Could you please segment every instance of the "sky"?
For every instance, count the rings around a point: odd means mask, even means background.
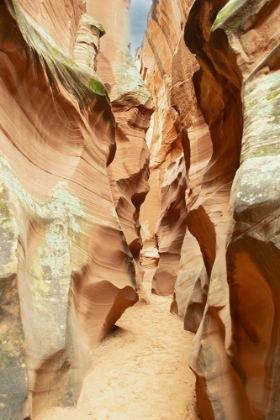
[[[131,28],[131,52],[134,57],[135,49],[141,45],[143,36],[147,25],[147,16],[151,6],[153,0],[131,0],[130,10]]]

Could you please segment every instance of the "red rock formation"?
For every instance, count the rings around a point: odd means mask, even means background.
[[[165,177],[161,186],[162,198],[162,208],[156,232],[156,242],[160,257],[158,266],[152,282],[152,291],[157,294],[166,295],[173,291],[178,272],[178,267],[180,259],[180,253],[186,227],[186,217],[187,215],[185,203],[186,177],[186,169],[183,153],[178,159],[170,164],[166,169]]]
[[[160,257],[158,268],[155,274],[152,287],[154,292],[160,294],[166,294],[173,293],[174,285],[179,267],[180,253],[186,227],[185,191],[186,187],[185,165],[183,157],[184,130],[181,125],[178,113],[172,105],[171,93],[173,57],[182,32],[188,6],[179,1],[164,1],[154,2],[149,15],[148,25],[139,54],[141,66],[141,73],[153,97],[155,104],[155,112],[149,135],[151,142],[150,150],[151,156],[151,190],[141,210],[141,223],[148,222],[150,231],[155,237]],[[180,174],[180,180],[177,179],[177,169]],[[159,219],[156,226],[155,219]],[[178,167],[174,170],[174,165]],[[159,201],[158,196],[162,197]]]
[[[162,88],[169,90],[160,96],[160,100],[171,93],[171,103],[178,113],[178,120],[170,124],[170,132],[180,126],[186,169],[186,187],[187,229],[181,251],[180,269],[176,284],[172,310],[184,318],[185,328],[197,331],[190,363],[196,375],[198,412],[202,419],[226,418],[241,419],[272,419],[279,417],[278,388],[278,291],[277,284],[279,260],[278,222],[279,216],[278,206],[279,110],[280,56],[279,52],[280,38],[279,28],[280,1],[245,1],[233,0],[226,6],[227,1],[196,0],[193,5],[186,5],[187,21],[184,32],[184,40],[189,50],[185,48],[183,40],[178,40],[174,55],[170,59],[166,78],[172,81]],[[168,54],[162,52],[155,33],[171,33],[179,27],[163,0],[154,3],[148,29],[158,24],[153,37],[153,51],[144,42],[142,51],[146,77],[150,86],[158,83],[159,77],[154,62],[161,70]],[[163,112],[154,119],[154,143],[158,142],[158,133],[167,122]],[[182,240],[182,232],[170,225],[161,236],[163,241],[165,235]],[[162,25],[159,19],[160,13],[168,11],[169,22]],[[180,193],[166,199],[165,209],[169,209],[176,196],[179,201]],[[162,147],[152,150],[161,162]],[[177,266],[174,258],[172,267]],[[171,158],[174,167],[176,159]],[[158,177],[160,186],[163,179]]]
[[[131,56],[129,49],[130,36],[129,31],[129,0],[111,0],[106,6],[105,12],[102,0],[88,1],[88,9],[102,24],[106,29],[106,36],[101,39],[101,48],[97,63],[97,72],[107,88],[112,102],[112,108],[116,122],[116,137],[117,149],[115,159],[108,168],[114,201],[117,213],[130,250],[134,258],[135,264],[136,279],[140,302],[146,303],[148,300],[142,285],[143,271],[140,265],[140,251],[142,247],[142,242],[140,233],[139,210],[149,190],[148,180],[149,176],[149,153],[145,139],[153,110],[153,106],[150,95],[142,80]]]
[[[128,0],[109,1],[105,11],[99,0],[86,2],[56,3],[51,0],[40,2],[1,0],[0,4],[1,178],[0,222],[3,241],[1,246],[0,317],[1,349],[0,405],[1,417],[25,420],[52,405],[71,405],[77,401],[83,375],[89,363],[89,347],[102,338],[128,306],[133,305],[139,297],[146,300],[141,288],[142,276],[139,258],[141,247],[139,210],[148,190],[148,152],[145,141],[152,105],[149,94],[140,80],[128,50]],[[280,416],[278,360],[279,334],[278,315],[279,239],[279,129],[280,65],[279,0],[224,0],[166,1],[154,1],[140,56],[142,74],[154,97],[155,111],[147,138],[151,144],[151,192],[142,213],[148,246],[142,252],[145,266],[156,266],[158,258],[150,235],[155,233],[160,259],[152,287],[159,294],[174,293],[172,308],[184,321],[185,328],[196,332],[190,364],[195,374],[198,412],[202,419],[276,419]],[[105,26],[107,37],[102,37],[100,55],[95,59],[103,29],[96,20]],[[95,66],[110,95],[111,107],[104,86],[93,72]]]
[[[196,207],[202,194],[204,173],[206,169],[213,151],[209,130],[196,99],[194,85],[190,75],[198,71],[199,67],[195,58],[185,46],[184,38],[182,37],[179,42],[178,47],[173,59],[173,68],[172,79],[173,83],[172,94],[172,99],[173,105],[178,111],[185,138],[184,146],[187,171],[187,181],[186,200],[187,212]],[[205,303],[208,285],[208,280],[200,247],[192,234],[189,223],[185,236],[182,247],[179,273],[175,284],[176,310],[179,316],[185,319],[185,327],[192,331],[196,331],[202,316]]]
[[[132,305],[137,301],[135,265],[115,210],[106,166],[112,162],[115,152],[115,122],[104,86],[90,68],[91,61],[79,65],[71,59],[73,47],[81,33],[80,21],[83,25],[89,20],[81,18],[85,10],[81,2],[14,2],[1,0],[0,5],[0,22],[1,158],[1,228],[2,232],[0,297],[1,301],[0,330],[2,334],[0,354],[1,377],[0,382],[0,402],[1,418],[18,419],[33,418],[39,412],[52,405],[71,405],[77,401],[84,371],[89,366],[89,347],[102,338],[128,306]],[[95,43],[89,35],[85,53],[92,53]]]
[[[216,65],[220,72],[241,90],[244,123],[241,154],[241,165],[236,174],[231,193],[226,257],[227,275],[230,293],[230,303],[233,326],[233,336],[234,350],[230,355],[231,364],[242,386],[242,393],[246,402],[242,407],[240,398],[237,402],[237,411],[243,412],[240,418],[250,418],[243,410],[247,404],[252,410],[252,418],[279,418],[280,410],[278,397],[279,391],[278,362],[278,294],[279,248],[278,233],[279,212],[278,208],[279,194],[277,185],[279,177],[279,140],[280,36],[278,21],[280,16],[280,5],[278,1],[256,2],[249,10],[247,2],[230,4],[220,12],[212,28],[211,47],[215,54]],[[226,401],[219,395],[221,405],[225,406]],[[218,40],[222,37],[223,41],[222,46]]]
[[[233,372],[226,351],[231,354],[231,331],[228,289],[226,271],[225,248],[230,190],[234,176],[239,164],[242,129],[242,112],[240,96],[240,91],[236,85],[215,69],[212,51],[208,43],[211,27],[219,10],[217,2],[194,5],[190,12],[185,30],[185,40],[192,53],[196,54],[201,68],[192,76],[198,104],[209,127],[213,151],[210,161],[204,171],[202,184],[200,193],[196,201],[190,206],[188,214],[188,229],[198,242],[202,254],[203,262],[202,270],[196,281],[187,303],[185,321],[186,326],[196,329],[202,316],[202,320],[196,336],[193,353],[190,363],[197,376],[197,400],[199,413],[204,418],[214,418],[219,410],[219,404],[210,404],[218,395],[217,379],[227,374],[229,379],[224,384],[225,389],[235,388],[246,416],[250,416],[250,408],[245,404],[244,399],[240,392],[237,375]],[[230,392],[225,395],[226,403],[231,411],[232,396]],[[236,419],[244,415],[236,406],[235,413]],[[208,368],[203,370],[202,364],[206,362]],[[203,313],[203,307],[206,302],[206,306]],[[208,402],[206,396],[211,396]],[[220,362],[220,369],[216,368]],[[207,7],[208,14],[204,13]]]

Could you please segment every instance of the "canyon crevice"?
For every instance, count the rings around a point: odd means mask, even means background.
[[[279,417],[277,398],[279,380],[276,376],[278,363],[277,324],[278,296],[276,280],[279,266],[277,187],[279,128],[278,108],[280,75],[279,70],[279,46],[280,36],[277,23],[280,10],[278,1],[232,1],[198,0],[191,2],[166,2],[162,0],[153,4],[139,57],[143,77],[151,91],[155,102],[155,111],[151,150],[151,178],[156,176],[159,181],[151,192],[155,196],[160,191],[161,202],[155,237],[159,252],[159,265],[154,278],[154,291],[159,294],[174,293],[171,310],[183,320],[185,329],[196,333],[189,363],[196,376],[196,389],[198,413],[202,419],[270,419]],[[178,188],[184,170],[185,187]],[[177,165],[184,158],[183,170]],[[180,212],[175,207],[179,202]],[[164,89],[165,97],[159,90]]]
[[[94,71],[100,38],[104,33],[103,27],[90,14],[83,2],[77,1],[61,4],[51,2],[0,2],[1,97],[1,224],[3,243],[1,250],[1,369],[1,418],[18,419],[33,418],[52,405],[72,405],[77,403],[85,372],[90,368],[90,351],[112,328],[125,309],[139,300],[145,301],[138,258],[141,244],[138,222],[139,207],[147,192],[148,153],[145,141],[145,133],[151,113],[150,97],[138,74],[138,89],[142,96],[131,86],[114,96],[114,107],[110,102],[106,88]],[[116,151],[116,140],[125,143],[137,143],[138,150],[130,166],[123,161],[121,147]],[[133,63],[127,72],[138,73]],[[126,211],[125,206],[130,199],[132,204]],[[126,97],[130,94],[131,100],[127,106]],[[124,186],[132,184],[131,192]],[[116,155],[114,165],[108,168]],[[137,189],[132,187],[137,179]]]
[[[197,416],[202,419],[270,420],[279,418],[279,309],[278,281],[280,269],[279,241],[280,117],[280,0],[153,0],[142,44],[136,55],[139,71],[130,53],[129,0],[67,0],[61,3],[50,0],[0,0],[0,163],[1,167],[0,212],[1,235],[0,256],[0,419],[20,420],[40,418],[49,410],[77,405],[86,374],[94,367],[96,350],[123,314],[141,322],[135,311],[146,309],[129,307],[150,304],[143,283],[146,274],[154,272],[150,285],[153,302],[170,302],[170,311],[181,328],[184,339],[175,341],[190,350],[188,363],[195,377]],[[191,341],[194,334],[192,345],[186,346],[185,336]]]

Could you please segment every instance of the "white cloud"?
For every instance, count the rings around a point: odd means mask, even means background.
[[[142,40],[145,30],[147,26],[147,16],[149,11],[152,4],[152,0],[131,0],[130,10],[131,28],[131,49],[132,55],[134,55],[135,49],[141,45]]]

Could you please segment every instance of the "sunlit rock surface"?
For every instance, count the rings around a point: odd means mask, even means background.
[[[140,252],[142,248],[142,241],[140,232],[139,211],[149,189],[148,179],[149,175],[149,153],[146,141],[146,133],[149,127],[151,115],[153,111],[153,103],[150,94],[140,76],[129,50],[130,37],[129,28],[129,0],[109,0],[104,11],[104,0],[94,0],[88,2],[88,9],[102,24],[106,29],[106,36],[101,39],[101,47],[97,59],[97,72],[107,88],[112,102],[112,108],[116,123],[116,136],[117,150],[114,160],[108,169],[115,206],[130,250],[134,258],[137,287],[139,295],[139,302],[148,302],[142,283],[143,277],[143,270],[140,264]]]
[[[153,279],[152,286],[153,292],[160,295],[164,295],[172,293],[174,288],[174,284],[177,277],[180,258],[180,253],[186,227],[186,217],[187,215],[185,202],[186,176],[185,160],[182,154],[176,161],[171,163],[166,170],[166,175],[161,186],[162,200],[162,207],[155,236],[157,247],[159,254],[159,263]]]
[[[0,218],[2,238],[0,250],[1,261],[0,298],[1,305],[0,320],[1,345],[0,350],[0,418],[19,420],[32,417],[52,405],[72,405],[77,401],[84,373],[90,364],[90,346],[98,343],[127,307],[138,301],[135,264],[115,209],[107,168],[115,156],[115,121],[104,85],[93,71],[98,44],[97,39],[103,32],[102,27],[94,23],[84,2],[30,1],[0,1],[0,97],[1,187]],[[86,40],[85,46],[73,53],[73,48]],[[142,142],[147,124],[145,119],[145,128],[139,128]],[[136,156],[134,166],[143,167],[144,157],[139,165]]]
[[[159,206],[152,211],[160,215],[157,222],[154,213],[149,219],[148,208],[142,217],[150,220],[151,233],[155,232],[160,258],[158,269],[154,279],[157,286],[156,292],[170,281],[169,292],[175,295],[170,309],[183,319],[185,328],[196,333],[190,364],[197,378],[196,392],[199,416],[204,419],[274,419],[280,417],[279,400],[279,328],[278,324],[279,230],[279,159],[280,37],[280,3],[276,0],[237,1],[197,0],[193,3],[161,0],[153,4],[140,55],[143,76],[157,101],[151,135],[151,178],[154,188],[146,203],[155,199]],[[174,194],[167,195],[166,180],[170,178],[169,191],[174,181],[178,187],[184,176],[177,163],[182,151],[185,159],[185,206],[182,198],[183,190],[173,188]],[[162,242],[168,251],[172,269],[176,268],[180,256],[179,271],[174,289],[171,270],[160,252]],[[172,204],[177,201],[184,216],[175,217],[176,223],[172,226]],[[180,38],[180,12],[183,7],[186,18],[184,22],[184,36]],[[177,230],[181,220],[185,220],[186,231]],[[173,118],[166,118],[167,111]],[[178,175],[171,175],[174,168]]]
[[[233,403],[236,407],[236,415],[243,419],[256,418],[272,419],[280,416],[279,396],[279,331],[278,320],[279,302],[278,293],[279,263],[279,148],[280,62],[280,29],[279,25],[280,5],[278,1],[259,1],[250,6],[248,1],[232,1],[219,13],[213,26],[210,41],[211,48],[215,53],[215,61],[220,73],[231,81],[241,92],[244,125],[243,129],[240,167],[235,176],[230,199],[229,223],[227,233],[226,265],[230,296],[230,307],[233,326],[233,345],[225,347],[233,368],[232,378],[238,377],[236,388],[240,396]],[[218,392],[218,396],[225,415],[230,415],[226,397]]]
[[[149,231],[154,234],[160,257],[158,268],[154,276],[152,288],[155,293],[164,295],[173,293],[175,280],[178,272],[180,257],[180,252],[186,228],[186,206],[185,202],[186,176],[185,162],[183,156],[184,130],[181,124],[177,110],[172,105],[172,85],[173,57],[182,33],[188,8],[182,1],[164,1],[154,2],[149,15],[147,28],[143,41],[141,49],[138,54],[142,76],[152,94],[155,105],[155,109],[147,139],[150,144],[150,168],[151,172],[150,181],[151,190],[141,210],[141,223],[148,223]],[[178,178],[174,166],[178,169]]]
[[[141,251],[142,267],[149,269],[157,267],[152,286],[154,293],[174,295],[170,310],[183,320],[185,328],[196,333],[190,363],[195,374],[198,415],[205,420],[223,419],[250,420],[279,418],[279,332],[278,319],[280,159],[279,155],[280,57],[280,0],[230,0],[154,1],[139,58],[142,76],[152,94],[153,101],[139,76],[129,53],[129,0],[110,0],[105,5],[100,0],[63,2],[52,1],[2,0],[0,4],[0,117],[1,166],[0,211],[1,241],[0,312],[0,418],[25,420],[53,405],[73,405],[77,401],[84,373],[90,364],[90,347],[100,341],[128,306],[147,299],[142,289]],[[151,189],[141,214],[144,249],[140,233],[139,210],[149,189],[149,172]],[[150,167],[145,135],[151,152]]]

